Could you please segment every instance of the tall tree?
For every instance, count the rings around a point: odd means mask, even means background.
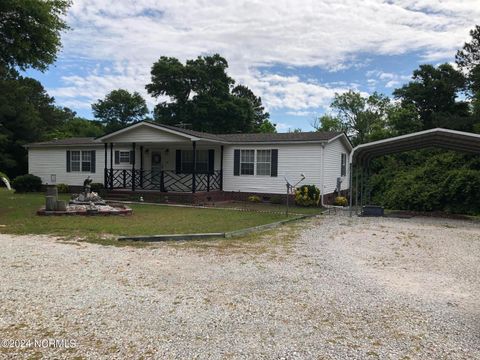
[[[11,68],[17,67],[23,70],[30,67],[43,71],[55,61],[57,53],[61,45],[60,33],[68,28],[63,17],[70,4],[69,0],[30,0],[26,1],[12,0],[1,0],[0,5],[0,66]]]
[[[475,97],[480,97],[480,26],[476,24],[475,28],[470,31],[471,40],[463,45],[463,48],[457,52],[455,59],[458,66],[467,76],[469,88]]]
[[[388,112],[391,105],[389,98],[383,95],[376,93],[366,97],[357,92],[351,90],[342,94],[336,94],[331,104],[331,107],[335,114],[336,121],[331,122],[332,118],[323,120],[331,121],[329,126],[346,131],[348,135],[352,138],[353,143],[358,144],[385,137],[384,132],[386,125]]]
[[[22,77],[14,72],[0,72],[0,168],[12,177],[25,173],[27,161],[24,145],[28,143],[46,139],[48,134],[62,124],[66,116],[63,109],[55,107],[53,98],[48,95],[42,85],[36,80],[26,77]]]
[[[123,89],[117,89],[119,90],[114,90],[107,94],[104,99],[98,100],[96,103],[92,104],[92,108],[94,116],[105,125],[107,131],[114,131],[133,123],[144,119],[148,113],[148,109],[145,101],[138,92],[131,93]]]
[[[265,111],[265,108],[262,103],[261,97],[257,97],[247,86],[243,85],[238,85],[232,89],[232,95],[248,100],[253,110],[254,114],[254,122],[253,126],[255,130],[258,130],[258,132],[276,132],[275,125],[269,121],[270,117],[269,113]]]
[[[338,132],[347,131],[347,130],[341,120],[337,117],[327,114],[326,114],[314,119],[310,125],[317,131],[322,132]]]
[[[260,98],[256,97],[251,90],[244,86],[233,87],[235,82],[227,73],[228,63],[221,55],[216,54],[211,56],[199,57],[193,60],[188,60],[183,65],[177,58],[163,57],[153,64],[151,72],[151,83],[146,86],[147,91],[154,97],[164,99],[154,108],[154,117],[157,122],[173,125],[187,124],[191,129],[216,133],[273,131],[275,126],[268,121],[269,115],[265,112]]]
[[[46,135],[46,139],[51,139],[58,138],[56,139],[75,137],[99,137],[105,133],[105,127],[101,122],[92,120],[85,119],[77,116],[76,112],[73,111],[68,108],[63,108],[64,119],[60,125],[59,125]]]
[[[465,101],[459,101],[458,97],[465,88],[465,78],[462,73],[456,70],[449,64],[442,64],[437,67],[430,65],[420,65],[419,69],[413,71],[413,80],[402,87],[394,91],[394,96],[398,99],[400,99],[403,107],[412,106],[416,109],[422,123],[422,129],[428,129],[436,127],[443,127],[460,130],[471,131],[472,125],[472,121],[469,110],[469,104]]]

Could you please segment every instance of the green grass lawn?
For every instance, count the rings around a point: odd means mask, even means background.
[[[0,233],[27,234],[49,234],[70,237],[88,238],[92,239],[112,236],[170,234],[189,233],[224,232],[265,224],[285,219],[285,215],[282,214],[213,209],[205,209],[163,206],[141,204],[137,205],[131,205],[134,213],[130,216],[37,216],[36,212],[44,203],[44,193],[16,194],[0,187]],[[64,194],[63,199],[69,198]]]

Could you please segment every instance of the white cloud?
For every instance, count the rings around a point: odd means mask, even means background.
[[[390,1],[372,0],[360,2],[356,0],[273,0],[255,1],[219,0],[212,1],[194,0],[176,1],[134,0],[76,0],[68,14],[68,21],[73,29],[64,36],[62,59],[69,62],[81,60],[105,65],[94,66],[83,76],[69,76],[64,78],[65,86],[49,90],[62,101],[94,101],[113,89],[120,87],[138,91],[146,96],[144,86],[149,80],[149,73],[152,63],[163,55],[176,57],[182,60],[216,52],[226,57],[230,65],[230,75],[250,87],[261,96],[269,109],[282,108],[298,111],[326,107],[334,93],[344,91],[346,86],[319,83],[294,76],[286,76],[265,72],[263,67],[278,64],[290,67],[311,66],[337,71],[350,67],[363,67],[369,60],[357,58],[366,55],[390,55],[418,51],[429,61],[451,57],[460,44],[468,38],[468,32],[480,17],[480,7],[477,0],[408,0]],[[396,87],[404,79],[396,77],[380,79],[389,87]],[[147,97],[149,104],[154,104],[153,100]]]

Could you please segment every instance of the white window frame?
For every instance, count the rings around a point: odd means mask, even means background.
[[[125,163],[129,164],[131,160],[130,157],[130,151],[119,151],[119,163],[121,164],[125,164]],[[123,155],[123,159],[122,157]]]
[[[256,158],[255,170],[256,170],[255,174],[258,176],[271,176],[271,161],[272,157],[271,156],[272,150],[270,149],[257,149],[256,152]],[[268,154],[268,161],[265,161],[266,158],[262,158],[263,161],[259,161],[260,159],[259,153],[263,154],[264,153]],[[263,173],[259,173],[259,169],[258,164],[265,165],[266,165],[264,169],[261,172]]]
[[[81,158],[82,151],[78,150],[74,150],[70,151],[70,171],[73,172],[81,172],[81,166],[82,160],[81,162],[82,156]],[[74,154],[76,158],[77,155],[79,157],[75,159],[74,158]]]
[[[91,173],[92,169],[92,159],[90,150],[70,150],[70,172],[85,173]],[[87,166],[83,166],[88,163],[88,171]]]
[[[240,149],[240,164],[239,175],[244,176],[255,176],[256,149]],[[248,156],[252,156],[252,161],[242,161],[246,158],[243,155],[248,152],[253,152],[253,156],[251,155]],[[245,165],[252,165],[252,173],[244,173],[244,167],[241,165]],[[246,159],[249,160],[251,159]]]
[[[91,172],[91,162],[92,160],[90,151],[82,151],[81,154],[81,172]]]

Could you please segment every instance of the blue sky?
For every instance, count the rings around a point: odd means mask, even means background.
[[[252,1],[222,0],[213,1],[187,0],[180,2],[149,0],[129,1],[75,0],[66,19],[72,29],[63,35],[63,48],[56,63],[44,73],[28,70],[28,75],[38,78],[60,106],[68,106],[83,117],[92,118],[90,105],[113,89],[122,88],[132,91],[139,91],[146,99],[151,110],[158,100],[150,98],[144,88],[149,81],[150,66],[161,56],[174,56],[183,61],[201,55],[219,53],[229,61],[229,74],[239,83],[245,84],[261,97],[279,131],[297,128],[311,130],[310,124],[313,118],[329,111],[329,105],[334,94],[353,89],[369,94],[375,91],[390,95],[393,89],[408,81],[413,70],[423,63],[453,62],[456,50],[468,39],[468,33],[480,16],[479,0],[406,0],[392,1],[370,0],[303,1],[275,0]]]

